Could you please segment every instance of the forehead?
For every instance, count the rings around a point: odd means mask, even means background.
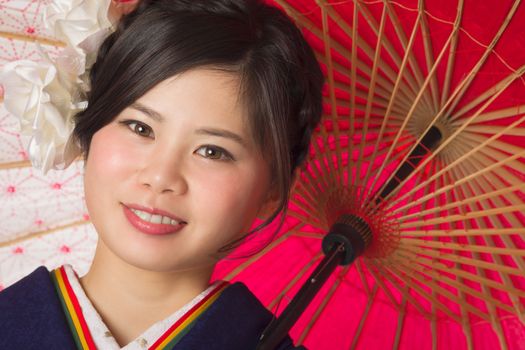
[[[158,84],[141,97],[137,101],[155,110],[162,116],[179,120],[186,119],[199,123],[223,123],[233,127],[244,128],[248,125],[246,109],[241,97],[240,78],[237,73],[209,68],[196,68],[171,77]]]

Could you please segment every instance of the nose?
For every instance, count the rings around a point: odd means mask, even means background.
[[[166,193],[170,193],[180,195],[186,193],[188,189],[188,184],[184,175],[183,166],[183,161],[176,161],[172,155],[168,156],[163,156],[162,154],[158,154],[158,156],[154,156],[147,160],[139,171],[138,180],[141,185],[147,187],[152,191],[159,194]]]

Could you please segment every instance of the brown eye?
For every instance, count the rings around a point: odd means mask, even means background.
[[[119,122],[123,124],[124,124],[132,131],[136,134],[143,137],[152,137],[152,129],[148,126],[142,123],[132,120],[127,120]]]
[[[224,161],[233,160],[233,158],[230,153],[223,149],[219,147],[207,145],[199,148],[196,152],[198,154],[206,158],[216,160],[220,160]]]

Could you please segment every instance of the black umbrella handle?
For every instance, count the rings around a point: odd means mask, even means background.
[[[332,249],[330,253],[326,255],[283,312],[278,318],[273,320],[263,332],[256,350],[274,350],[283,340],[287,335],[290,329],[295,323],[326,281],[333,271],[344,259],[344,249],[342,243]]]
[[[262,334],[258,345],[257,350],[274,350],[277,346],[287,335],[289,331],[338,265],[347,265],[354,261],[364,250],[369,243],[371,238],[371,231],[367,224],[361,219],[352,215],[344,215],[339,218],[337,223],[332,226],[329,232],[323,239],[323,249],[325,256],[286,308],[279,317],[271,322]]]

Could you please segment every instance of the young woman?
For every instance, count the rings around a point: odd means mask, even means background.
[[[43,267],[0,294],[0,349],[62,349],[78,347],[108,349],[174,348],[179,349],[253,349],[272,316],[242,284],[208,283],[215,264],[248,235],[254,234],[285,211],[295,171],[307,154],[310,136],[320,117],[322,74],[312,52],[299,31],[281,11],[258,0],[143,0],[136,9],[122,18],[116,30],[102,44],[91,73],[87,108],[75,116],[74,134],[85,157],[85,198],[92,222],[99,236],[95,257],[88,273],[79,280],[70,267],[65,266],[50,273]],[[255,218],[264,219],[263,225],[252,230]],[[291,341],[286,339],[279,349],[293,348]]]

